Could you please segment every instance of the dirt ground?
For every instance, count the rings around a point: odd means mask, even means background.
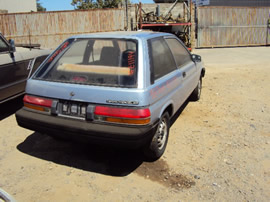
[[[35,201],[167,201],[269,201],[270,195],[270,74],[270,47],[251,47],[249,48],[201,49],[193,51],[201,55],[204,61],[206,69],[206,75],[203,81],[202,97],[200,101],[187,103],[179,113],[171,128],[169,142],[164,156],[159,160],[152,163],[143,161],[142,157],[136,152],[98,147],[70,142],[61,142],[40,134],[18,127],[13,113],[22,105],[20,98],[0,106],[0,187],[9,193],[18,201],[24,202]]]

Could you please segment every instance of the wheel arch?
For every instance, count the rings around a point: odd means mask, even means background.
[[[163,107],[160,113],[159,117],[160,117],[166,112],[168,112],[170,119],[172,117],[174,108],[173,106],[173,102],[171,101],[169,102],[165,105]]]

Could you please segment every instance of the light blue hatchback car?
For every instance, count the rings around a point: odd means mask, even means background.
[[[139,147],[143,149],[145,156],[152,160],[156,160],[164,153],[168,140],[170,124],[170,120],[176,112],[187,99],[199,100],[201,92],[202,80],[205,73],[200,56],[191,54],[179,39],[173,35],[165,33],[149,32],[113,32],[111,33],[98,33],[71,37],[59,46],[42,64],[32,77],[28,80],[24,100],[24,107],[16,113],[17,122],[22,127],[60,138],[64,138],[76,140],[87,139],[94,143],[103,144],[115,144],[130,147]]]

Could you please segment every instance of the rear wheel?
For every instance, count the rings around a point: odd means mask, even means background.
[[[168,112],[165,112],[160,119],[160,120],[157,127],[153,137],[150,143],[145,146],[144,150],[144,154],[148,160],[153,161],[154,161],[160,158],[163,154],[166,148],[167,142],[168,142],[169,130],[170,125],[169,122],[169,116]]]
[[[196,87],[190,96],[190,100],[193,101],[198,101],[200,99],[202,86],[202,78],[200,78]]]

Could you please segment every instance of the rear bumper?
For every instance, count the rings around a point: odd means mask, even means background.
[[[48,134],[49,135],[77,141],[83,141],[88,140],[93,143],[98,144],[113,145],[117,145],[129,147],[139,147],[147,143],[151,139],[157,124],[145,126],[121,126],[117,125],[100,123],[90,122],[82,120],[73,119],[37,113],[28,110],[23,108],[16,112],[16,119],[19,126],[42,133]]]

